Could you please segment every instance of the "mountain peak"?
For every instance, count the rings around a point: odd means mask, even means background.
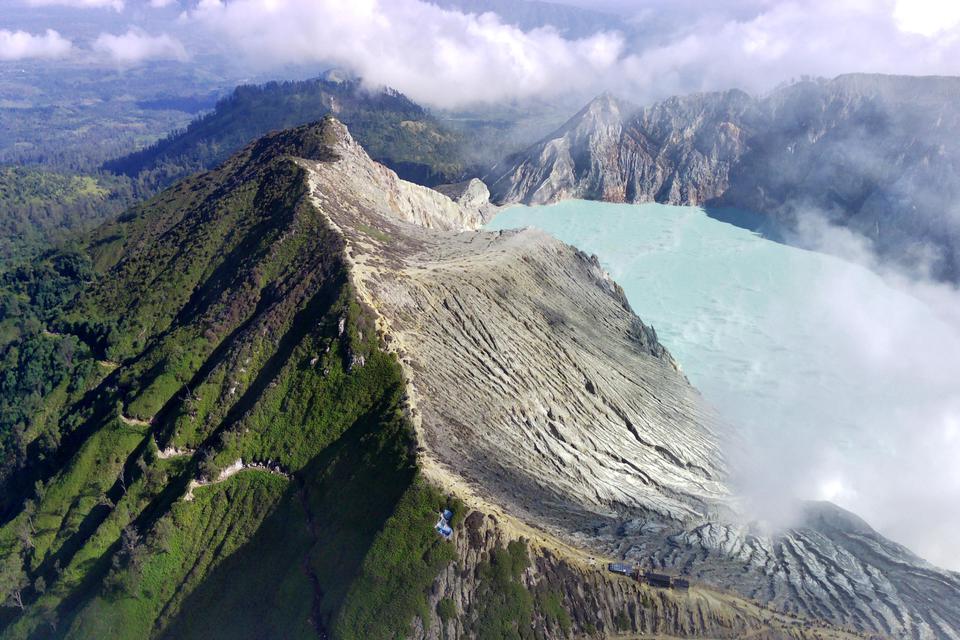
[[[594,126],[601,124],[607,125],[621,123],[625,116],[630,110],[629,105],[612,94],[606,91],[593,99],[577,114],[567,124],[583,125],[581,123],[588,122]]]
[[[252,144],[252,158],[287,156],[320,161],[336,161],[346,152],[359,147],[344,124],[334,116],[328,115],[318,121],[265,136]]]

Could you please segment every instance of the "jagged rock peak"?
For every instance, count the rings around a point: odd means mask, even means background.
[[[490,191],[484,182],[476,178],[472,178],[461,182],[451,184],[439,185],[435,189],[459,204],[469,209],[477,211],[485,222],[491,220],[497,211],[497,207],[490,202]]]
[[[583,126],[584,122],[595,124],[619,124],[626,117],[636,110],[634,106],[618,98],[609,92],[604,92],[595,98],[573,117],[567,123],[564,128],[571,126]]]
[[[480,228],[488,215],[485,209],[475,202],[480,190],[475,184],[470,201],[455,201],[439,191],[401,180],[395,172],[371,159],[361,145],[354,140],[346,126],[333,116],[327,116],[320,122],[289,131],[289,135],[303,142],[293,146],[288,154],[310,163],[312,176],[323,194],[349,193],[360,198],[364,209],[387,213],[392,217],[424,227],[452,231],[476,230]]]
[[[669,204],[740,208],[769,213],[788,225],[806,210],[821,210],[832,219],[872,238],[879,253],[898,262],[920,250],[935,249],[934,275],[960,282],[960,227],[955,216],[945,222],[943,211],[952,211],[960,197],[960,185],[955,168],[960,160],[960,109],[960,78],[853,74],[829,80],[808,80],[782,87],[763,97],[753,97],[740,90],[702,93],[670,98],[628,114],[611,96],[600,96],[554,133],[490,171],[490,181],[494,202],[540,204],[571,198],[638,203],[654,201]]]

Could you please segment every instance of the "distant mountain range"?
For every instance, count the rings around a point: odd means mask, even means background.
[[[388,89],[368,91],[355,79],[345,74],[330,71],[324,77],[298,82],[273,82],[255,86],[240,86],[229,96],[218,102],[213,111],[195,120],[184,130],[174,132],[147,148],[105,163],[105,170],[137,179],[148,187],[161,188],[199,171],[213,168],[251,141],[267,133],[316,121],[331,113],[349,124],[377,160],[389,166],[405,178],[421,184],[433,185],[458,180],[466,169],[463,162],[465,139],[462,133],[443,125],[425,109],[399,93]]]
[[[782,88],[760,99],[736,90],[672,98],[641,109],[607,95],[597,98],[556,132],[495,167],[488,177],[494,198],[500,202],[548,203],[569,197],[624,202],[656,202],[714,207],[737,207],[773,215],[789,225],[813,210],[872,239],[881,255],[904,264],[930,259],[936,276],[955,281],[960,277],[960,78],[847,75],[828,81],[807,81]]]

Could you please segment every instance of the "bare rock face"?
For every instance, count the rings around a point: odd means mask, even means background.
[[[491,220],[497,211],[497,207],[490,202],[490,192],[486,185],[480,179],[473,178],[458,183],[441,185],[433,188],[470,211],[478,213],[485,223]]]
[[[354,211],[369,210],[388,213],[391,217],[430,229],[478,229],[484,222],[483,214],[479,210],[461,205],[437,191],[401,180],[392,170],[372,161],[358,143],[352,138],[344,125],[335,119],[328,117],[324,123],[324,137],[337,157],[336,169],[325,174],[333,183],[327,193],[348,193],[356,199]],[[319,197],[325,197],[321,191]]]
[[[856,518],[831,506],[810,506],[805,522],[774,535],[753,530],[738,512],[723,454],[725,431],[646,324],[633,314],[622,292],[593,258],[539,231],[473,232],[482,216],[434,191],[404,183],[368,159],[339,123],[331,122],[325,132],[337,161],[304,161],[314,202],[345,240],[352,284],[360,300],[376,312],[378,333],[403,364],[424,475],[482,512],[499,518],[503,540],[516,538],[518,522],[536,539],[605,559],[626,558],[688,574],[701,584],[732,590],[791,613],[894,637],[957,638],[960,633],[960,577],[933,567],[885,539]],[[466,606],[471,592],[470,574],[452,575],[436,591]],[[528,576],[531,585],[546,578],[563,581],[551,559],[541,574]],[[589,572],[572,582],[581,592],[594,579]],[[710,625],[694,625],[704,635]]]
[[[392,342],[409,370],[422,438],[434,462],[517,512],[542,522],[567,528],[575,514],[580,529],[626,510],[677,522],[699,522],[727,498],[723,457],[710,423],[713,417],[668,354],[630,309],[622,292],[593,259],[543,232],[439,233],[424,228],[405,213],[357,224],[351,206],[328,214],[350,241],[358,286],[381,315]],[[318,200],[322,201],[330,166],[317,165],[313,175]],[[371,226],[381,231],[381,239],[364,232]],[[357,168],[346,173],[363,176]]]
[[[722,194],[728,186],[729,171],[746,149],[743,123],[756,117],[756,108],[749,96],[738,90],[720,94],[705,94],[673,99],[646,109],[638,110],[607,95],[597,98],[558,131],[493,171],[490,177],[496,202],[550,203],[569,198],[597,199],[613,202],[636,202],[655,201],[676,204],[699,204]]]
[[[858,630],[878,632],[896,638],[957,638],[960,575],[934,567],[901,546],[886,539],[857,517],[829,503],[809,503],[805,508],[802,522],[787,532],[773,536],[757,534],[744,525],[709,523],[674,536],[670,547],[652,553],[654,562],[665,566],[690,568],[691,573],[713,584],[723,584],[744,594],[770,603],[781,610],[803,613],[828,620],[841,621]]]
[[[729,594],[695,585],[689,592],[655,588],[607,571],[604,563],[595,558],[571,557],[510,531],[509,524],[496,517],[479,511],[470,511],[456,531],[452,540],[458,561],[445,569],[434,582],[430,595],[430,610],[435,611],[442,600],[456,613],[445,620],[437,617],[417,623],[413,637],[419,640],[466,639],[476,637],[475,629],[470,628],[471,613],[482,604],[483,568],[496,553],[519,541],[526,550],[528,564],[517,581],[539,606],[530,621],[537,638],[606,637],[633,634],[661,637],[762,638],[773,640],[828,638],[839,640],[864,637],[804,617],[779,613]],[[549,599],[561,605],[568,619],[568,624],[560,624],[542,613],[542,603]]]
[[[627,110],[607,96],[601,96],[546,139],[492,169],[487,179],[496,203],[542,204],[572,197],[617,202],[656,202],[682,205],[733,206],[771,214],[790,226],[808,210],[815,210],[872,238],[880,252],[895,260],[909,260],[919,252],[934,249],[933,267],[937,276],[956,281],[960,274],[960,78],[847,75],[828,81],[809,81],[782,88],[759,100],[737,90],[675,97],[639,110]]]
[[[625,176],[619,168],[621,163],[624,121],[633,108],[606,93],[593,101],[550,137],[501,167],[496,167],[488,178],[496,202],[524,202],[530,204],[544,204],[568,198],[584,198],[591,197],[613,201],[623,201],[626,193]]]

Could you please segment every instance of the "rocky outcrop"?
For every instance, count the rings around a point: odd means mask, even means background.
[[[448,199],[436,211],[425,210],[440,194],[405,185],[369,160],[341,125],[330,120],[325,135],[338,161],[304,161],[314,202],[345,241],[352,285],[363,304],[376,312],[376,326],[386,348],[397,354],[407,376],[410,414],[417,431],[420,469],[429,480],[466,501],[476,511],[494,516],[504,541],[526,536],[534,548],[562,550],[540,555],[524,579],[531,590],[541,581],[563,584],[574,557],[628,558],[694,576],[699,584],[735,590],[740,604],[750,597],[789,613],[895,637],[954,638],[960,629],[960,586],[955,575],[930,566],[839,510],[812,509],[806,521],[787,531],[769,535],[746,525],[730,489],[724,455],[725,431],[646,324],[633,313],[622,292],[594,259],[536,230],[491,233],[466,231],[478,224],[478,217]],[[462,549],[459,579],[452,574],[435,591],[469,609],[471,551]],[[722,635],[713,624],[697,623],[684,630],[679,617],[657,613],[658,626],[636,623],[633,630]],[[569,593],[604,592],[595,571],[571,579]],[[621,603],[635,601],[636,595],[617,600],[588,621],[607,625]],[[570,611],[599,607],[573,598],[566,603]],[[684,614],[712,616],[695,607]]]
[[[497,211],[497,207],[490,202],[490,192],[486,185],[480,180],[476,178],[472,178],[458,183],[435,186],[434,189],[469,210],[474,211],[481,217],[484,222],[491,220]]]
[[[395,172],[378,163],[373,162],[362,148],[346,131],[343,124],[329,116],[323,123],[325,134],[335,152],[337,161],[331,171],[326,172],[335,182],[328,191],[320,191],[315,194],[322,204],[327,194],[342,193],[356,199],[350,213],[362,216],[365,211],[389,212],[392,217],[428,229],[446,230],[479,229],[484,222],[484,214],[476,207],[463,205],[435,190],[401,180]]]
[[[494,169],[490,177],[496,202],[522,202],[530,204],[545,204],[568,198],[594,199],[615,202],[661,201],[676,204],[700,204],[723,193],[728,187],[730,170],[747,148],[743,127],[758,116],[756,105],[749,96],[738,90],[720,94],[705,94],[673,99],[646,109],[638,110],[606,94],[597,98],[559,130],[534,147]]]
[[[436,612],[442,600],[453,607],[453,614],[445,619],[436,614],[415,624],[414,638],[425,640],[450,640],[476,637],[471,631],[485,575],[484,566],[489,564],[493,555],[520,541],[530,562],[518,580],[533,602],[532,625],[538,638],[631,636],[732,638],[759,637],[771,639],[804,638],[847,638],[862,637],[801,616],[783,614],[729,594],[696,585],[689,591],[654,588],[627,577],[610,573],[601,559],[573,555],[525,537],[510,529],[509,523],[478,511],[471,511],[456,529],[451,542],[456,550],[457,562],[447,567],[435,581],[430,592],[430,612]],[[550,618],[550,599],[562,607],[569,619],[569,627]]]
[[[960,276],[960,172],[960,78],[849,75],[829,81],[807,81],[783,88],[760,100],[737,90],[677,97],[634,112],[618,108],[609,96],[601,96],[554,134],[492,170],[488,178],[495,203],[548,203],[569,197],[622,202],[656,202],[685,205],[732,206],[773,214],[789,226],[811,209],[871,237],[880,252],[893,259],[913,263],[931,257],[936,275],[955,280]]]
[[[744,525],[710,523],[678,534],[670,547],[648,553],[635,549],[626,553],[676,570],[687,569],[697,578],[726,586],[785,611],[805,613],[822,619],[841,621],[860,631],[871,631],[898,638],[960,638],[958,619],[960,575],[935,568],[901,546],[884,538],[857,517],[829,503],[810,503],[804,509],[801,523],[779,535],[762,535]]]
[[[337,187],[341,172],[319,162],[311,167],[317,202],[349,241],[356,285],[382,317],[384,332],[408,369],[417,410],[415,419],[432,459],[530,519],[571,529],[571,517],[581,521],[573,528],[587,527],[597,518],[631,510],[678,522],[699,521],[727,498],[723,457],[711,423],[713,416],[651,331],[632,313],[621,289],[603,272],[598,261],[540,231],[485,233],[438,233],[411,223],[406,213],[380,209],[391,217],[367,210],[358,221],[354,207],[324,207],[324,195]]]

